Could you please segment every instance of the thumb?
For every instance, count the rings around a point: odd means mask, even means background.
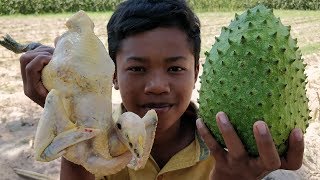
[[[202,119],[197,119],[196,123],[197,129],[200,135],[208,147],[211,153],[211,155],[213,155],[217,162],[218,161],[224,161],[225,153],[225,151],[213,137],[210,132],[206,126],[203,122]]]

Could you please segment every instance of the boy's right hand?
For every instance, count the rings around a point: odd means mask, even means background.
[[[44,66],[48,64],[52,57],[54,50],[54,48],[47,46],[42,45],[37,48],[33,50],[27,52],[20,57],[20,64],[24,90],[25,95],[38,104],[43,107],[45,103],[45,99],[48,93],[48,91],[44,86],[42,83],[41,78],[41,73]]]

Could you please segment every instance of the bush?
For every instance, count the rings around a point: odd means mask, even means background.
[[[320,1],[318,0],[245,0],[241,1],[237,0],[187,0],[192,7],[197,10],[204,11],[209,11],[219,9],[231,10],[246,9],[256,6],[258,4],[263,4],[270,8],[279,9],[288,9],[309,10],[319,10],[320,8]]]
[[[320,6],[320,1],[318,0],[289,0],[283,1],[277,0],[273,0],[271,4],[271,6],[277,9],[291,9],[308,10],[319,10]]]
[[[52,13],[71,12],[75,12],[81,9],[87,11],[111,11],[115,9],[116,5],[124,0],[0,0],[0,15],[17,14],[35,14]],[[241,1],[237,0],[187,0],[193,9],[200,11],[209,11],[218,9],[227,10],[234,10],[251,8],[259,3],[262,3],[271,8],[280,9],[288,9],[311,10],[320,10],[320,0],[245,0]]]
[[[95,11],[93,12],[102,11],[111,11],[115,9],[116,5],[120,3],[123,0],[0,0],[0,15],[17,14],[35,14],[52,13],[71,12],[75,12],[81,9],[87,11]]]
[[[218,9],[225,10],[232,10],[248,8],[256,5],[258,0],[249,0],[244,1],[234,0],[187,0],[193,9],[201,11],[209,11]]]

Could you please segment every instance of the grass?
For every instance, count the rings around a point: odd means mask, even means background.
[[[320,11],[308,10],[304,11],[300,10],[274,10],[275,15],[277,16],[284,17],[301,16],[303,17],[306,16],[319,17],[320,13]]]
[[[320,52],[320,42],[317,43],[309,44],[305,46],[301,47],[301,51],[303,55],[308,55],[313,53]]]

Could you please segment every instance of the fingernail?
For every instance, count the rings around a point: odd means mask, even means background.
[[[303,135],[301,129],[297,129],[296,131],[295,129],[294,135],[297,141],[302,141],[303,137]]]
[[[256,126],[260,135],[266,135],[267,133],[266,125],[263,123],[257,123],[257,126]]]
[[[225,128],[229,127],[228,126],[228,121],[226,116],[225,113],[219,113],[218,115],[218,119],[221,125]]]
[[[196,125],[198,129],[203,127],[202,120],[201,119],[197,119],[196,121]]]

